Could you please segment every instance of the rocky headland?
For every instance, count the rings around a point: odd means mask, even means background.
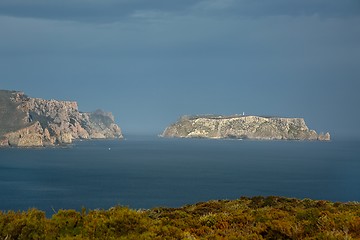
[[[47,146],[51,146],[70,143],[75,139],[96,139],[119,138],[123,138],[120,127],[116,124],[112,114],[101,110],[93,112],[79,112],[77,103],[73,101],[46,100],[38,98],[30,98],[22,92],[14,91],[0,90],[0,146],[34,147]]]
[[[161,136],[166,137],[191,138],[211,138],[218,139],[227,138],[244,139],[267,140],[319,140],[326,141],[330,140],[330,133],[319,134],[315,131],[308,128],[303,118],[291,118],[273,117],[251,116],[247,115],[223,116],[206,115],[204,116],[183,116],[175,123],[165,129]]]

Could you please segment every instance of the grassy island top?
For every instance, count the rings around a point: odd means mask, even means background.
[[[359,202],[337,203],[326,201],[318,201],[307,199],[303,200],[279,197],[255,197],[251,198],[243,197],[237,200],[219,200],[199,203],[178,208],[155,208],[148,210],[133,210],[126,207],[117,206],[107,210],[89,210],[84,209],[80,212],[73,210],[60,210],[50,218],[46,218],[45,213],[36,209],[30,209],[25,212],[0,212],[0,239],[360,239],[360,206]]]
[[[237,118],[248,117],[252,117],[269,118],[267,119],[274,118],[288,118],[286,117],[272,116],[258,115],[236,114],[230,115],[226,115],[208,114],[202,114],[198,115],[184,115],[180,117],[180,120],[195,120],[200,118],[211,119],[228,119]]]

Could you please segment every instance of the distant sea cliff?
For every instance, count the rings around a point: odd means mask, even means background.
[[[70,143],[75,139],[92,139],[123,138],[120,127],[115,122],[113,114],[99,110],[89,113],[79,112],[77,102],[71,101],[46,100],[38,98],[30,98],[22,92],[14,91],[0,90],[0,146],[34,147],[51,146]]]
[[[268,140],[313,140],[330,141],[330,133],[323,134],[319,134],[315,131],[308,128],[303,118],[264,117],[260,116],[242,115],[226,116],[206,115],[204,116],[184,116],[174,123],[165,129],[161,136],[166,137],[191,138],[212,138],[217,139],[226,138],[245,139]]]

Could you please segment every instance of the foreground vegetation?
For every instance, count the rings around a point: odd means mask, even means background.
[[[359,202],[345,203],[336,203],[325,201],[317,201],[306,199],[302,200],[278,197],[260,197],[244,198],[236,200],[225,200],[204,202],[185,206],[181,208],[156,208],[149,210],[132,210],[126,207],[119,206],[106,210],[88,210],[84,209],[80,212],[73,210],[60,210],[49,219],[44,212],[36,209],[30,209],[25,212],[0,212],[0,239],[135,239],[360,239],[360,206]]]

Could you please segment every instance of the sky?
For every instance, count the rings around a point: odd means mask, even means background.
[[[24,91],[28,96],[49,99],[78,101],[80,111],[93,111],[99,108],[113,113],[124,134],[158,134],[182,115],[205,114],[233,114],[270,115],[286,117],[303,117],[310,128],[320,132],[330,131],[333,138],[360,136],[360,0],[151,0],[65,0],[59,1],[37,0],[0,0],[0,89]]]

